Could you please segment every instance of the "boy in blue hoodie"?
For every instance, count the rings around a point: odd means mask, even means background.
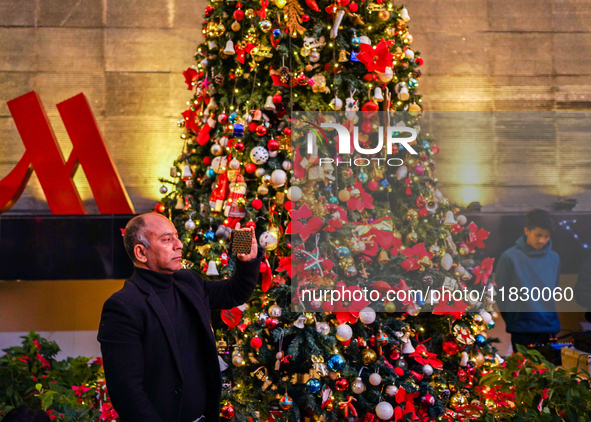
[[[554,230],[554,224],[549,213],[541,209],[535,209],[526,213],[525,234],[517,240],[515,245],[502,254],[496,268],[495,279],[498,287],[505,287],[505,304],[499,304],[506,324],[506,330],[510,335],[514,352],[516,343],[528,347],[537,346],[549,343],[550,338],[554,337],[561,328],[554,302],[534,301],[530,300],[523,302],[509,302],[509,288],[514,287],[518,289],[525,287],[530,294],[533,287],[538,287],[540,291],[546,287],[553,289],[559,285],[560,269],[560,260],[558,254],[551,249],[552,243],[550,238]]]

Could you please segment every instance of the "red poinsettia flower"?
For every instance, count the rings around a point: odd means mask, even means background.
[[[103,366],[103,361],[102,357],[96,357],[92,362],[92,364],[97,364],[101,366]]]
[[[433,256],[425,249],[424,243],[420,243],[410,248],[405,248],[402,252],[403,255],[409,259],[402,262],[401,267],[407,271],[412,271],[420,269],[422,267],[418,260],[426,256],[431,260]]]
[[[411,420],[415,420],[416,416],[416,410],[414,404],[414,400],[419,396],[420,392],[409,393],[401,386],[396,394],[395,399],[399,406],[395,408],[394,417],[395,421],[403,420],[404,415],[411,414]]]
[[[369,301],[365,300],[363,295],[356,293],[356,291],[361,291],[360,286],[346,286],[344,282],[341,281],[336,283],[335,289],[339,291],[344,299],[334,303],[333,311],[336,316],[339,323],[343,324],[346,322],[355,323],[359,316],[359,312],[369,304]],[[357,294],[361,299],[356,301],[354,298]],[[353,299],[349,302],[348,299],[349,297]],[[350,303],[345,306],[345,301]]]
[[[313,234],[317,233],[324,224],[324,221],[318,217],[314,216],[312,210],[305,204],[298,209],[292,209],[289,213],[292,220],[289,224],[285,234],[299,234],[301,238],[304,242]],[[303,220],[307,220],[304,224]]]
[[[334,232],[343,227],[343,224],[347,224],[348,220],[346,212],[341,206],[337,206],[335,211],[331,214],[331,218],[327,221],[327,226],[322,229],[323,231],[330,232]],[[332,204],[329,208],[332,210],[334,206]]]
[[[183,72],[184,78],[185,76],[185,81],[188,86],[188,90],[193,90],[197,80],[198,80],[198,73],[196,69],[189,67],[191,68],[189,68]]]
[[[80,398],[85,393],[91,390],[91,388],[83,385],[81,386],[72,386],[73,391],[74,389],[75,395],[75,396]]]
[[[476,247],[481,248],[481,249],[486,247],[483,241],[487,239],[490,233],[486,230],[482,229],[478,229],[477,225],[472,221],[468,227],[469,231],[468,236],[466,243],[470,250],[470,252],[474,252]]]
[[[439,302],[433,309],[433,314],[444,315],[450,315],[454,317],[454,320],[460,319],[468,306],[466,303],[460,300],[461,301],[454,301],[453,305],[449,305],[444,301]]]
[[[442,369],[443,365],[442,361],[436,358],[437,354],[435,353],[428,352],[426,348],[423,344],[416,347],[414,352],[409,355],[414,358],[419,364],[424,365],[429,365],[436,369]]]
[[[356,210],[361,213],[366,209],[374,209],[373,201],[373,197],[368,194],[363,188],[361,182],[357,181],[354,188],[348,190],[351,192],[351,197],[347,202],[347,206],[349,210]]]
[[[188,109],[182,113],[182,115],[184,119],[185,127],[195,133],[199,133],[199,128],[198,124],[196,120],[197,116],[197,112],[196,108],[195,110]]]
[[[364,43],[360,44],[360,53],[357,55],[357,59],[364,64],[369,72],[375,71],[384,72],[387,67],[392,67],[393,58],[393,54],[389,52],[388,43],[383,38],[375,47]]]
[[[493,269],[493,265],[495,258],[487,258],[482,261],[481,265],[473,268],[472,272],[476,277],[474,284],[480,284],[481,281],[483,285],[486,285],[491,274]]]
[[[118,414],[113,407],[111,403],[107,402],[108,403],[103,403],[101,407],[101,415],[100,417],[101,421],[116,421],[119,416]]]
[[[401,244],[400,240],[394,236],[392,219],[391,215],[374,220],[370,223],[365,222],[357,223],[353,223],[361,241],[365,244],[365,249],[361,251],[367,255],[375,256],[378,252],[380,247],[386,250],[392,248],[396,252],[391,252],[396,255]]]
[[[42,355],[38,354],[36,355],[37,359],[41,362],[43,368],[48,370],[52,368],[51,367],[49,363]]]

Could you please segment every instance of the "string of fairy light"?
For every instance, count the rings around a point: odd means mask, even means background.
[[[580,239],[579,234],[575,231],[573,226],[573,224],[574,226],[577,222],[576,218],[571,220],[563,220],[558,223],[559,226],[564,228],[567,231],[572,234],[572,237],[581,245],[583,249],[587,249],[589,248],[589,244],[587,243],[583,243]]]

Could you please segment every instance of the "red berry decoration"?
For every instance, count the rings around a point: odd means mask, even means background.
[[[267,132],[267,128],[263,125],[258,125],[256,129],[256,134],[259,136],[264,136]]]
[[[245,147],[244,143],[240,142],[238,142],[234,145],[234,149],[239,152],[243,152],[245,148]]]
[[[379,105],[372,101],[369,101],[362,106],[362,110],[364,118],[369,119],[375,115],[379,110]]]
[[[348,7],[351,13],[356,13],[358,10],[358,5],[354,2],[353,2],[349,4]]]
[[[253,163],[247,163],[245,167],[246,172],[250,174],[254,174],[257,168],[257,166]]]
[[[242,21],[244,18],[245,14],[243,10],[239,9],[238,9],[234,11],[233,16],[236,21]]]
[[[267,145],[267,149],[271,151],[277,150],[279,147],[279,143],[276,139],[272,139],[270,140],[269,140]]]
[[[255,349],[258,349],[262,347],[263,343],[262,339],[260,337],[256,336],[257,337],[253,337],[250,341],[250,345]]]
[[[205,157],[203,160],[203,164],[207,166],[209,166],[210,165],[212,161],[210,157]]]
[[[274,104],[278,104],[278,103],[282,102],[282,96],[279,94],[275,94],[274,96],[273,94],[272,100]]]
[[[233,418],[235,415],[235,411],[234,407],[230,404],[227,404],[222,407],[221,413],[224,418],[229,419]]]
[[[368,183],[368,188],[370,191],[374,191],[378,189],[379,187],[378,181],[372,180]]]
[[[305,14],[301,16],[302,22],[306,23],[307,22],[310,20],[310,16],[306,14]]]
[[[158,203],[157,205],[156,203],[154,210],[158,213],[163,213],[165,211],[165,207],[164,204]]]
[[[260,210],[262,208],[263,204],[262,200],[258,198],[256,198],[252,201],[252,205],[256,210]]]
[[[346,378],[339,378],[335,383],[335,388],[339,391],[344,391],[348,388],[349,384],[349,383]]]

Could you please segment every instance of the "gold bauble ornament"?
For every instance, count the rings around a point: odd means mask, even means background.
[[[484,365],[485,359],[484,355],[480,352],[479,351],[475,357],[475,360],[477,367],[481,367]]]
[[[247,9],[245,12],[245,14],[246,18],[251,19],[255,17],[255,14],[253,9]]]
[[[394,302],[389,302],[385,304],[384,309],[387,313],[392,313],[396,311],[396,306]]]
[[[412,44],[412,43],[414,39],[414,38],[411,34],[407,34],[405,38],[405,42],[408,44]]]
[[[377,354],[373,349],[367,348],[362,351],[362,360],[365,366],[375,362],[377,359]]]
[[[434,245],[432,245],[429,249],[429,251],[434,257],[439,256],[441,250],[439,246],[436,244]]]
[[[458,253],[463,256],[465,256],[469,254],[470,252],[469,247],[465,244],[460,244],[459,248],[458,249]]]
[[[483,322],[483,317],[479,314],[475,314],[473,318],[473,322],[477,325],[481,325]]]
[[[456,393],[450,398],[449,405],[454,410],[458,408],[466,405],[468,401],[467,401],[466,397],[458,392],[459,393]]]
[[[239,22],[238,21],[234,21],[231,25],[231,29],[235,32],[239,31],[241,28],[241,26]]]
[[[418,240],[418,234],[413,230],[412,232],[407,235],[407,239],[409,242],[416,243]]]
[[[267,20],[262,20],[264,21],[259,22],[259,28],[260,28],[262,32],[267,33],[272,29],[272,24],[271,22]]]
[[[381,21],[385,21],[389,19],[390,17],[390,13],[388,10],[384,9],[383,9],[378,12],[378,17]]]
[[[343,189],[338,192],[338,199],[342,202],[346,202],[350,199],[351,195],[349,191],[345,189]]]
[[[406,220],[417,220],[419,216],[417,210],[413,209],[409,209],[411,210],[408,210],[406,218],[408,219]]]
[[[281,9],[286,6],[287,0],[277,0],[276,2],[276,6]]]
[[[396,34],[396,28],[392,27],[387,27],[385,31],[387,36],[390,37],[394,37]]]
[[[307,325],[311,325],[315,323],[316,322],[314,316],[314,314],[310,312],[308,312],[303,315],[307,318],[306,319],[305,324]]]
[[[218,35],[216,36],[220,36],[224,34],[226,30],[225,26],[221,23],[219,23],[216,28],[216,32]]]

